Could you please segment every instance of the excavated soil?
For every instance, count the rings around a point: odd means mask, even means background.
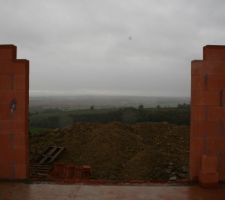
[[[186,178],[188,174],[189,138],[189,126],[181,126],[165,123],[148,123],[126,124],[115,122],[106,124],[96,123],[77,123],[70,127],[62,129],[56,129],[47,131],[40,134],[31,136],[31,159],[35,159],[47,146],[54,145],[63,146],[67,149],[59,158],[58,162],[63,163],[68,163],[80,165],[86,164],[92,166],[92,178],[97,179],[124,180],[132,180],[136,179],[149,180],[173,180]]]

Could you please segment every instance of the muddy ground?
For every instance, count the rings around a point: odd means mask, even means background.
[[[60,157],[57,162],[64,163],[70,163],[80,165],[86,164],[92,166],[92,178],[97,179],[126,180],[136,179],[157,180],[173,180],[186,178],[188,175],[189,138],[189,126],[181,126],[165,123],[148,123],[126,124],[115,122],[106,124],[96,123],[77,123],[70,127],[62,129],[56,129],[47,131],[40,134],[32,135],[30,139],[31,157],[34,160],[47,146],[54,145],[63,146],[67,149]]]

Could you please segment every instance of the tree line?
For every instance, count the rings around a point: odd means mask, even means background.
[[[145,108],[140,104],[138,108],[130,107],[110,109],[95,109],[93,106],[89,109],[82,111],[76,110],[72,111],[68,111],[56,109],[48,109],[40,112],[30,113],[30,128],[60,128],[71,125],[76,122],[95,122],[106,123],[116,121],[127,123],[148,122],[166,122],[175,124],[180,125],[190,125],[190,104],[180,104],[175,107],[162,107],[158,106],[153,108]]]

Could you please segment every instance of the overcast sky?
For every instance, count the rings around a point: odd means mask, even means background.
[[[202,58],[202,47],[207,44],[225,44],[225,0],[220,0],[0,0],[0,44],[14,44],[18,46],[18,58],[25,58],[30,60],[30,90],[32,95],[42,93],[51,94],[110,94],[176,96],[190,96],[190,60]]]

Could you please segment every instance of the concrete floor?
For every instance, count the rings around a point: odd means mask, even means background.
[[[35,184],[13,183],[8,183],[0,182],[0,200],[134,200],[179,200],[225,200],[225,186],[215,189],[204,189],[197,186],[176,186],[162,185],[142,186],[144,185],[136,186],[104,186],[82,185],[68,185],[46,184]]]

